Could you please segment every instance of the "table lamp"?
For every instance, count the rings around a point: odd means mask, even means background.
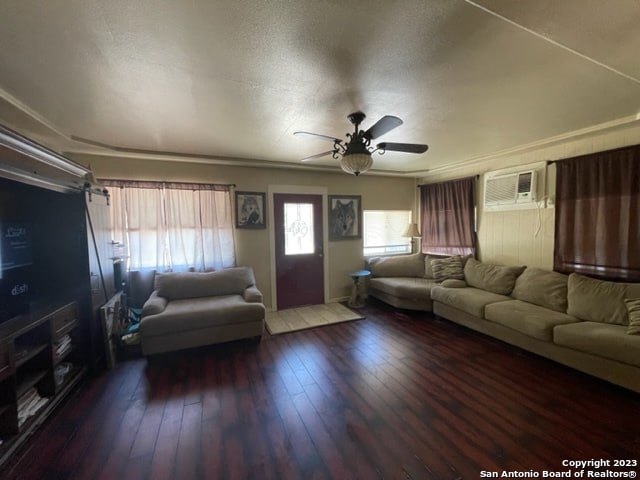
[[[422,237],[421,236],[421,234],[416,223],[410,223],[407,227],[405,231],[402,235],[403,237],[407,237],[411,238],[411,252],[412,254],[414,250],[413,246],[415,237],[416,238]]]

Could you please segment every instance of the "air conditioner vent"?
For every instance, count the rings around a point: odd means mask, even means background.
[[[535,171],[526,171],[523,172],[492,176],[488,175],[485,179],[485,192],[484,203],[485,207],[506,206],[520,204],[531,203],[535,201]]]
[[[487,181],[487,187],[485,193],[485,204],[499,204],[507,202],[514,202],[514,178],[511,176],[501,176]]]

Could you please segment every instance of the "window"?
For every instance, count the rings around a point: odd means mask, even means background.
[[[397,210],[365,210],[363,213],[363,238],[364,248],[363,252],[365,256],[378,255],[401,254],[411,253],[411,238],[401,236],[411,221],[411,211]]]
[[[113,239],[124,243],[129,269],[188,270],[202,271],[235,266],[235,246],[230,193],[228,186],[204,184],[191,184],[102,180],[105,186],[110,187],[111,203],[111,222]]]
[[[640,235],[640,145],[581,156],[557,162],[556,203],[554,249],[554,269],[563,273],[574,272],[608,279],[635,282],[640,281],[640,251],[637,246]]]
[[[309,203],[284,203],[285,244],[285,255],[292,255],[309,254],[314,253],[315,249],[314,237],[313,204]]]
[[[449,255],[475,255],[476,249],[475,216],[475,195],[476,177],[466,178],[433,184],[420,185],[420,199],[422,243],[421,252]]]

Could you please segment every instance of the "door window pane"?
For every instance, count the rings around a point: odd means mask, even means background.
[[[313,221],[313,205],[309,203],[284,203],[285,255],[291,255],[310,254],[315,252]]]

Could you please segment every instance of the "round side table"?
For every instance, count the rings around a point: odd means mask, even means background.
[[[367,270],[358,270],[360,271],[351,272],[350,275],[353,280],[353,284],[351,297],[348,301],[348,307],[359,308],[364,306],[364,297],[366,296],[360,294],[360,279],[368,276],[372,273]]]

